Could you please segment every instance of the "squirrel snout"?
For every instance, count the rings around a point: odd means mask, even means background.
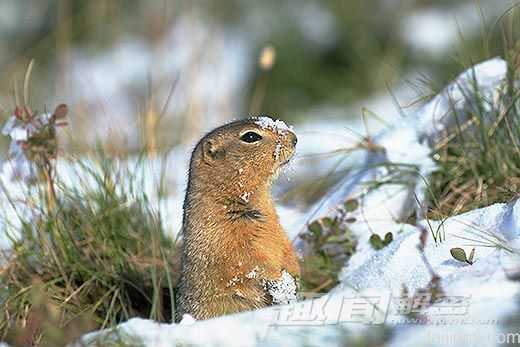
[[[293,146],[294,147],[295,147],[298,141],[297,137],[292,131],[291,133],[290,131],[289,136],[292,138],[290,139]]]

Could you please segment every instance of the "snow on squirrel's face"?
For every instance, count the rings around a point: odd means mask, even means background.
[[[225,179],[229,181],[238,180],[238,176],[245,176],[255,180],[257,184],[264,182],[270,182],[276,175],[280,168],[287,164],[294,155],[297,138],[291,127],[287,126],[284,122],[266,117],[253,117],[248,119],[237,121],[227,124],[212,131],[201,140],[195,149],[192,162],[192,169],[200,170],[204,167],[209,173],[213,172],[216,180]]]

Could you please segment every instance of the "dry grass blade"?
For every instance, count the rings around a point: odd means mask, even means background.
[[[34,59],[31,59],[26,70],[25,77],[24,75],[23,96],[23,106],[25,107],[29,107],[30,103],[30,92],[29,94],[30,80],[31,76],[34,65]],[[16,104],[19,105],[21,104]]]

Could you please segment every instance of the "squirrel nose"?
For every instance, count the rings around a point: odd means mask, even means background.
[[[298,140],[295,134],[293,133],[291,133],[292,137],[292,140],[291,138],[293,146],[297,146],[296,145],[298,141]]]

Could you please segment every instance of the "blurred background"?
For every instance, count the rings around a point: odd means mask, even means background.
[[[507,34],[500,17],[515,4],[510,0],[375,0],[359,1],[327,0],[249,1],[229,0],[216,2],[169,0],[142,1],[134,0],[1,0],[0,5],[0,120],[7,119],[15,106],[14,89],[22,90],[24,71],[32,58],[35,62],[30,87],[32,107],[40,111],[51,110],[60,102],[70,106],[70,126],[62,142],[71,151],[88,151],[98,141],[115,154],[133,153],[145,147],[151,152],[165,152],[179,144],[190,145],[204,132],[228,120],[244,117],[249,114],[272,114],[310,132],[322,129],[312,124],[320,123],[340,133],[334,123],[361,118],[362,113],[369,113],[392,122],[396,114],[409,112],[409,106],[438,90],[467,66],[492,56],[504,54],[503,36]],[[0,157],[6,154],[7,140],[0,141]]]

